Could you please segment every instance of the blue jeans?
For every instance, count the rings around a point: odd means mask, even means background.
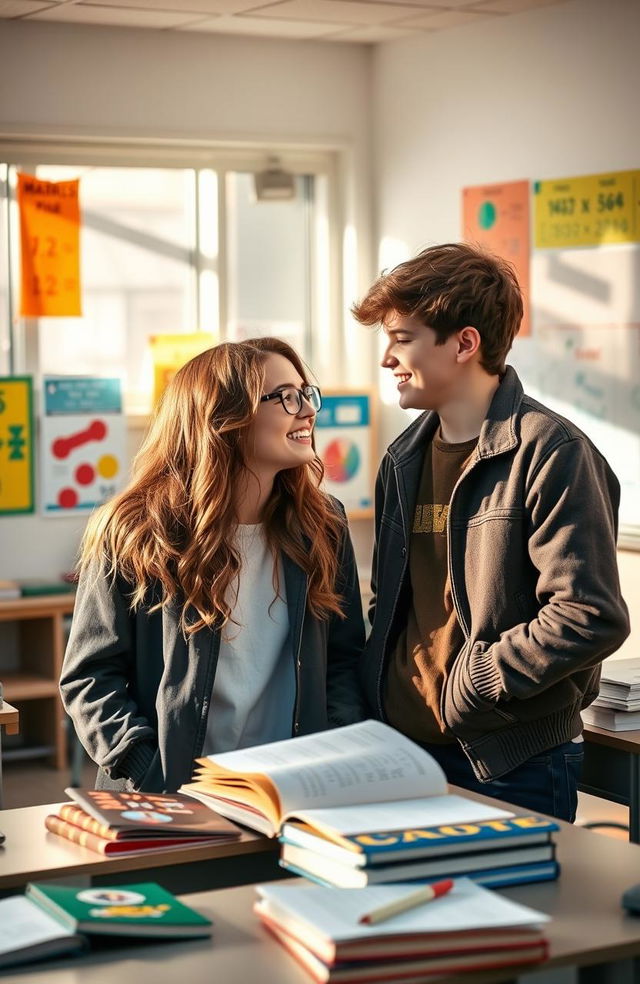
[[[441,764],[449,782],[487,796],[503,800],[537,813],[544,813],[571,822],[575,820],[577,805],[577,786],[581,775],[584,756],[584,743],[570,741],[554,747],[529,759],[513,770],[492,781],[482,783],[475,777],[470,762],[457,744],[447,745],[426,744],[422,746]]]

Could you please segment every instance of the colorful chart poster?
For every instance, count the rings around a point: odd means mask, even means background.
[[[374,439],[371,415],[371,401],[369,393],[327,393],[323,391],[323,405],[317,416],[315,434],[316,449],[323,462],[325,470],[324,488],[343,503],[348,513],[353,516],[366,515],[372,510],[373,459],[372,452]]]
[[[522,290],[524,303],[524,315],[518,337],[527,337],[530,333],[530,222],[529,181],[510,182],[463,188],[462,197],[463,238],[468,242],[481,245],[512,263],[514,267]]]
[[[30,377],[0,377],[0,515],[34,512],[34,455],[32,381]]]
[[[25,317],[56,316],[81,316],[80,287],[79,234],[80,230],[79,180],[56,182],[41,180],[31,175],[18,173],[18,200],[20,215],[21,253],[21,293],[20,314]]]
[[[538,249],[575,247],[634,242],[640,240],[640,170],[633,170],[534,182],[535,245]]]
[[[55,516],[86,512],[103,503],[122,488],[125,478],[125,459],[126,435],[119,378],[70,377],[45,377],[43,381],[43,411],[41,431],[42,477],[42,510],[45,515]]]
[[[156,406],[162,394],[178,370],[195,356],[213,346],[215,342],[213,335],[205,332],[165,334],[150,336],[149,343],[151,350],[153,365],[153,405]]]

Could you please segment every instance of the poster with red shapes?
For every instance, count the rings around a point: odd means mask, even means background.
[[[125,466],[126,431],[122,407],[120,379],[91,377],[48,377],[43,378],[43,409],[41,425],[41,494],[42,512],[49,517],[85,513],[103,503],[122,488],[126,477]]]

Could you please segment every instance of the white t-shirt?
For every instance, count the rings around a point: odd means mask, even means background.
[[[291,737],[296,689],[293,655],[288,644],[289,622],[283,573],[279,571],[279,597],[275,596],[273,581],[273,556],[267,545],[262,524],[238,526],[236,544],[242,559],[238,582],[230,585],[226,598],[232,609],[234,622],[228,622],[222,631],[218,660],[208,716],[207,728],[202,755],[208,755]]]

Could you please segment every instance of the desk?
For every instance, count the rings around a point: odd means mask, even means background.
[[[213,982],[249,982],[258,978],[261,984],[310,984],[310,978],[261,926],[251,909],[255,896],[252,885],[190,895],[184,901],[215,920],[213,939],[178,943],[153,941],[143,944],[125,945],[97,954],[6,972],[2,984],[109,984],[116,980],[171,984],[183,980],[193,984],[209,984]],[[504,889],[507,896],[550,914],[553,918],[547,929],[550,945],[550,959],[544,965],[516,972],[525,984],[529,974],[545,968],[580,967],[579,984],[610,984],[616,965],[640,955],[640,919],[624,915],[619,903],[621,892],[640,877],[640,847],[563,823],[558,836],[558,854],[563,871],[559,881]],[[436,978],[440,984],[495,984],[514,979],[514,969]]]
[[[199,845],[181,850],[130,857],[108,858],[47,831],[44,824],[45,815],[57,812],[58,804],[53,804],[4,811],[1,816],[1,828],[6,836],[5,844],[0,849],[0,896],[21,892],[28,881],[88,876],[92,884],[113,884],[142,880],[155,880],[177,894],[284,877],[283,871],[278,865],[278,843],[257,834],[243,831],[238,841],[221,844]]]
[[[585,740],[585,757],[583,774],[580,788],[584,791],[629,806],[629,839],[635,843],[640,843],[640,730],[617,732],[609,731],[585,724],[583,732]]]
[[[7,734],[17,734],[19,730],[19,713],[17,709],[10,704],[0,699],[0,811],[3,806],[2,777],[2,732],[5,727]]]

